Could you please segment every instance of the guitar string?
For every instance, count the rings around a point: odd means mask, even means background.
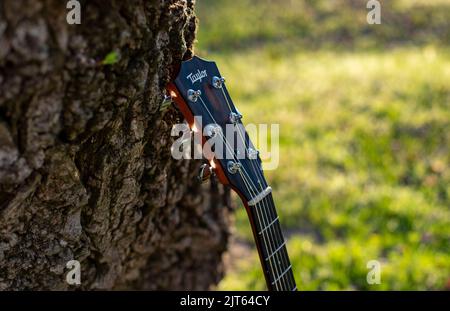
[[[247,176],[250,179],[248,180],[244,175],[240,176],[244,179],[244,177],[247,181],[247,184],[252,183],[255,188],[257,187],[253,184],[253,183],[248,173],[243,166],[243,171]],[[201,97],[199,97],[201,100],[203,105],[208,112],[214,123],[215,122],[217,124],[216,120],[214,118]],[[228,149],[233,156],[233,158],[236,158],[236,161],[240,163],[239,158],[238,160],[231,149],[232,148],[228,145],[226,140],[224,140],[226,148]],[[272,257],[282,256],[282,255],[275,253],[270,249],[271,254],[269,255]],[[268,245],[272,247],[269,248],[273,248],[273,246],[270,238],[271,236],[266,233],[266,236],[267,234],[269,240],[269,244]],[[252,195],[256,195],[256,193],[254,193],[249,185],[246,185],[246,186],[252,193]],[[281,275],[277,272],[282,281],[283,280],[285,279],[283,278],[285,274],[283,274],[284,272],[281,273],[284,275]],[[274,284],[277,288],[278,286],[278,284],[276,284],[280,279],[277,280],[277,282],[274,282],[273,286]],[[279,237],[281,233],[282,232],[278,232]],[[264,237],[263,235],[264,241],[267,244]],[[272,231],[275,229],[269,228]],[[281,259],[282,261],[286,261],[282,258]],[[275,239],[275,235],[273,235],[274,240]],[[269,259],[270,262],[271,260],[271,258],[267,258]],[[272,272],[274,272],[273,270],[272,268]],[[223,135],[222,138],[224,138]],[[262,222],[263,224],[265,223],[263,222]],[[284,254],[283,251],[282,254]],[[277,269],[276,269],[274,270],[279,270]],[[219,135],[220,137],[220,132]],[[267,217],[262,217],[265,218]],[[291,284],[294,285],[296,284]]]
[[[286,247],[282,247],[279,252],[280,252],[281,262],[282,260],[285,271],[290,270],[292,271],[292,267],[291,265]],[[287,273],[282,277],[287,279],[287,281],[290,285],[289,284],[289,289],[292,290],[296,288],[295,277],[294,279],[293,273]],[[278,229],[274,229],[274,233],[278,235],[280,240],[283,240],[283,243],[285,243],[284,238],[282,234],[281,227],[280,223],[278,222],[277,224],[273,224],[278,226]],[[270,204],[270,198],[269,199],[270,193],[267,199],[269,202],[268,204]]]
[[[273,266],[272,258],[270,258],[269,254],[265,255],[268,256],[269,262],[272,272],[273,274],[274,270]],[[244,184],[246,184],[247,189],[248,187],[247,182],[245,176],[241,173],[243,172],[239,172],[244,182]],[[260,215],[256,209],[256,213],[259,223],[261,223],[260,216]],[[262,235],[263,237],[264,243],[267,245],[266,239],[264,234]],[[276,289],[278,290],[278,284],[274,284]],[[276,270],[278,274],[278,271],[276,264],[275,266],[275,270]],[[273,280],[271,281],[275,281],[275,275],[273,275]]]
[[[225,138],[222,134],[223,133],[219,132],[219,136],[222,135],[221,137],[225,143],[226,148],[227,148],[231,155],[233,155],[233,159],[236,159],[237,162],[241,163],[238,158],[234,155],[234,152],[228,144],[227,140]],[[200,100],[201,100],[204,107],[206,109],[212,120],[215,124],[218,124],[216,120],[214,118],[212,114],[209,110],[201,97],[202,96],[199,96]],[[252,181],[249,174],[247,172],[243,166],[242,167],[242,168],[244,172],[250,180],[251,183],[254,188],[256,189],[256,187]]]
[[[278,218],[278,217],[274,208],[270,208],[270,201],[268,201],[266,207],[266,200],[267,196],[262,199],[262,209],[266,219],[271,219],[270,215],[270,211],[272,211],[272,220],[268,220],[264,227],[266,229],[260,229],[273,232],[268,236],[272,236],[274,241],[278,240],[278,244],[276,254],[273,249],[269,252],[275,257],[279,264],[283,263],[285,269],[289,267],[290,263],[287,254],[287,252],[283,252],[285,247],[283,245],[285,242],[281,232],[281,227],[279,227],[277,231],[274,223],[273,225],[270,224]],[[261,182],[264,178],[260,169],[260,164],[256,163],[257,167],[255,167],[254,159],[249,158],[252,168],[254,173],[258,179],[258,183],[262,192],[264,188]],[[238,123],[237,130],[246,150],[247,150],[247,144],[241,129],[240,125],[244,126],[242,123]],[[292,278],[286,279],[282,276],[281,276],[283,287],[289,286],[287,287],[295,286],[295,279],[293,283],[291,279]],[[226,95],[223,87],[220,88],[229,109],[230,113],[234,112],[230,104]],[[259,206],[255,205],[255,210],[257,210]],[[248,143],[250,149],[250,140]],[[278,249],[281,245],[280,251]],[[278,254],[279,251],[282,254]],[[264,232],[261,233],[264,235]]]
[[[272,250],[275,249],[272,241],[271,236],[268,231],[262,233],[262,235],[265,245],[269,246],[267,255],[268,257],[264,259],[269,261],[273,275],[273,281],[271,284],[275,286],[277,290],[280,286],[276,281],[275,283],[276,278],[274,278],[282,275],[277,271],[279,270],[277,265],[275,265],[275,272],[272,266],[274,266],[273,262],[276,257],[281,255]],[[251,177],[244,176],[240,170],[241,179],[242,178],[247,189],[254,198],[257,194],[249,184],[251,180],[246,179]],[[264,225],[264,221],[261,221],[261,218],[267,218],[264,216],[260,216],[260,213],[258,212],[258,208],[255,208],[256,213],[259,223]],[[244,168],[243,171],[248,175]],[[266,235],[268,240],[266,242]],[[283,276],[281,279],[284,280]],[[238,162],[240,161],[236,159]]]
[[[256,193],[255,193],[250,185],[249,185],[251,181],[251,179],[247,172],[247,174],[250,179],[250,180],[246,180],[248,179],[243,175],[241,171],[239,171],[242,179],[243,179],[244,183],[245,186],[252,196],[256,196]],[[219,133],[219,137],[220,135],[222,139],[222,142],[225,142],[226,147],[234,157],[234,153],[232,152],[231,148],[228,144],[227,140]],[[201,97],[199,97],[201,100],[204,107],[207,111],[213,121],[217,124],[216,120],[214,118]],[[269,263],[273,274],[274,272],[272,260],[272,259],[269,258]],[[259,215],[257,212],[257,216],[260,223],[261,223]],[[267,244],[265,237],[263,235],[264,243]],[[246,173],[244,166],[243,169],[244,173]],[[235,159],[239,162],[240,163],[239,159]],[[277,288],[278,290],[278,286],[276,286]],[[255,187],[254,184],[253,187]]]
[[[250,177],[243,166],[243,170],[239,170],[239,173],[243,181],[246,188],[250,193],[252,197],[256,197],[258,193],[256,192],[250,184],[252,182]],[[268,256],[269,265],[273,275],[277,275],[278,273],[278,267],[273,263],[274,259]],[[270,237],[268,234],[264,235],[263,233],[263,238],[265,246],[266,245],[271,245]],[[257,209],[256,211],[256,215],[260,224],[264,224],[264,223],[261,219],[260,212],[259,214]],[[221,141],[227,144],[226,138]],[[278,284],[274,285],[278,291]],[[227,148],[231,148],[228,144]],[[236,159],[240,164],[240,162],[236,157]],[[248,175],[248,177],[243,174],[244,173]],[[269,247],[269,251],[272,252],[272,251]],[[233,159],[235,159],[235,157],[233,154]],[[268,240],[267,242],[266,240],[266,235]],[[275,272],[274,269],[274,265],[275,267]],[[222,138],[224,138],[223,135]]]
[[[241,170],[239,170],[240,175],[244,182],[244,184],[247,189],[251,194],[252,196],[256,197],[257,194],[253,191],[251,185],[250,187],[250,183],[252,183],[254,188],[256,188],[254,184],[252,182],[250,177],[246,171],[244,166],[241,166],[243,171],[249,178],[249,180],[245,177]],[[222,140],[222,142],[224,142],[226,147],[230,152],[233,156],[233,159],[237,158],[236,159],[237,162],[241,163],[234,154],[234,153],[223,135],[219,132],[219,136],[221,136]],[[219,124],[217,122],[208,108],[204,102],[201,96],[199,96],[200,99],[204,107],[210,116],[212,120],[215,124]],[[272,259],[269,257],[270,268],[271,268],[273,275],[275,275],[273,267]],[[258,211],[257,213],[257,217],[261,224],[260,219]],[[265,239],[264,234],[263,236],[264,241],[267,245],[268,244]],[[277,289],[278,291],[278,285],[274,284]],[[277,270],[276,267],[275,265],[275,270]],[[274,280],[275,282],[275,277]]]
[[[264,219],[267,219],[264,206],[260,211],[258,208],[258,202],[254,209],[256,213],[260,225],[259,232],[263,239],[266,246],[266,256],[268,256],[264,258],[265,262],[267,259],[273,266],[273,261],[277,262],[277,253],[274,249],[278,246],[274,246],[275,236],[269,233],[270,228],[267,230],[264,229],[268,226],[264,224]],[[273,276],[273,281],[272,285],[273,285],[277,288],[280,286],[275,281],[277,277],[281,275],[280,270],[281,272],[281,268],[275,263],[275,271],[271,271],[275,273]],[[240,173],[245,183],[247,183],[247,178]],[[279,284],[283,287],[284,287],[284,284]],[[266,235],[268,241],[266,241]]]
[[[266,198],[267,200],[267,206],[270,207],[271,205],[268,195],[262,201],[263,209],[265,215],[267,215],[267,219],[272,219],[272,221],[276,220],[278,217],[276,212],[274,208],[266,208]],[[278,245],[282,245],[285,241],[282,233],[280,225],[278,221],[278,228],[275,228],[276,224],[267,229],[271,231],[274,237],[274,239],[279,241]],[[261,191],[263,191],[264,187],[261,182],[264,178],[260,169],[260,165],[261,164],[257,163],[255,168],[254,160],[249,159],[253,169],[253,171],[257,176]],[[285,268],[285,269],[289,270],[290,262],[286,248],[282,247],[279,251],[280,252],[279,256],[281,261]],[[296,287],[295,280],[292,275],[288,273],[289,277],[286,281],[291,288]],[[239,125],[243,125],[241,122],[238,126],[238,132],[241,139],[246,149],[247,148],[247,144],[243,134]],[[231,114],[233,111],[223,88],[222,86],[221,91],[229,109]],[[248,141],[249,149],[250,147],[250,141]],[[272,214],[272,217],[269,215]]]
[[[287,269],[289,262],[288,258],[285,258],[283,251],[284,245],[283,247],[284,239],[280,233],[281,228],[277,229],[275,226],[271,225],[272,221],[276,220],[277,218],[276,212],[272,211],[272,217],[270,217],[271,211],[270,202],[266,202],[267,195],[262,201],[261,204],[262,213],[264,214],[264,219],[267,220],[265,225],[263,220],[262,224],[265,227],[261,229],[261,231],[265,230],[271,241],[274,241],[275,246],[269,245],[270,254],[268,255],[275,258],[279,265],[283,264]],[[258,183],[262,192],[264,188],[260,180],[264,180],[258,163],[256,168],[253,159],[249,159],[254,173],[258,179],[257,185]],[[246,150],[247,150],[247,143],[242,132],[240,127],[243,123],[238,123],[237,128],[238,133]],[[221,91],[229,109],[230,113],[234,112],[222,86]],[[294,284],[289,284],[291,280],[287,280],[282,277],[281,278],[282,287],[286,288]],[[256,212],[260,206],[258,206],[259,203],[255,205]],[[250,149],[250,142],[248,142],[248,145]],[[260,233],[264,236],[264,232]],[[277,270],[277,274],[280,275],[280,274]],[[279,250],[280,245],[282,249]],[[281,251],[281,254],[277,253]],[[276,279],[274,276],[274,282]]]
[[[258,207],[259,203],[257,203],[254,209],[257,215],[260,226],[259,231],[257,234],[257,239],[260,233],[262,237],[266,246],[266,256],[263,260],[267,260],[273,265],[272,261],[275,260],[275,262],[278,261],[277,258],[276,246],[273,246],[275,239],[275,235],[269,234],[270,227],[266,230],[268,223],[264,225],[264,219],[268,218],[266,214],[266,209],[264,205],[260,212]],[[271,284],[276,288],[281,287],[281,289],[285,289],[286,285],[282,282],[284,284],[279,284],[276,281],[277,277],[281,275],[281,268],[275,263],[275,271],[271,271],[276,272],[272,277],[273,279]],[[262,214],[263,221],[261,221],[260,217],[260,213]],[[265,236],[267,236],[269,243],[266,242]]]

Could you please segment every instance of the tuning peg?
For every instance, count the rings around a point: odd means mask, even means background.
[[[232,174],[235,174],[241,170],[242,166],[240,162],[230,161],[228,161],[227,166],[228,171]]]
[[[250,147],[251,148],[248,148],[247,152],[248,158],[254,160],[252,159],[257,159],[258,155],[259,155],[259,151],[254,149]]]
[[[231,112],[229,116],[229,121],[233,124],[235,124],[239,122],[243,117],[240,113]]]
[[[205,136],[212,138],[221,133],[221,128],[219,125],[215,124],[209,124],[205,127],[204,132]]]
[[[222,88],[223,84],[225,83],[225,79],[224,77],[220,77],[214,76],[212,79],[212,83],[214,87],[218,89]]]
[[[199,181],[203,183],[207,181],[213,174],[214,176],[214,170],[209,164],[205,163],[200,166],[199,173],[197,177]]]
[[[187,92],[188,98],[190,101],[195,102],[196,102],[199,97],[201,96],[202,92],[199,90],[195,91],[191,89],[190,88]]]

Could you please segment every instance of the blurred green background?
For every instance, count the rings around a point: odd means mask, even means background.
[[[200,21],[196,51],[201,57],[216,61],[227,82],[228,89],[247,123],[280,123],[280,164],[278,169],[267,173],[287,240],[299,290],[409,290],[450,288],[450,48],[450,0],[382,1],[382,25],[367,25],[367,0],[329,0],[199,0],[196,11]],[[265,284],[244,207],[239,207],[236,214],[236,229],[226,276],[217,288],[227,290],[264,290]],[[381,262],[381,285],[369,285],[366,280],[368,261],[373,259]]]

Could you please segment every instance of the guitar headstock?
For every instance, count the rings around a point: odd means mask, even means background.
[[[241,120],[242,116],[234,105],[226,87],[225,81],[214,62],[207,61],[195,56],[192,59],[182,62],[178,75],[168,88],[172,97],[182,112],[192,130],[201,132],[203,136],[202,142],[204,149],[210,151],[205,156],[209,161],[220,181],[231,186],[248,205],[253,205],[272,191],[264,179],[261,162],[258,152],[253,145]]]

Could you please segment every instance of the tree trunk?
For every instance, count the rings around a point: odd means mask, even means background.
[[[81,1],[81,25],[68,25],[66,0],[2,0],[0,4],[0,289],[207,289],[219,281],[223,273],[221,256],[227,245],[230,208],[228,192],[214,182],[201,187],[194,178],[199,165],[197,161],[177,161],[170,156],[171,125],[183,120],[176,108],[161,109],[165,88],[174,68],[183,59],[191,56],[196,27],[192,0]],[[66,282],[67,264],[72,259],[81,263],[81,285],[71,285]]]

